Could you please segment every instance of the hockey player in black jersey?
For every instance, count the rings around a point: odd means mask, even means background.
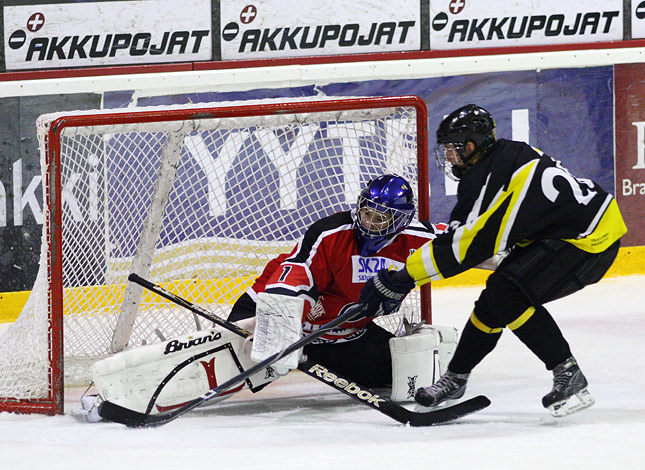
[[[408,258],[406,268],[392,274],[383,269],[363,288],[359,302],[369,305],[366,311],[375,311],[379,304],[401,298],[416,285],[453,276],[469,269],[502,252],[508,253],[490,276],[464,328],[456,351],[446,373],[433,385],[418,390],[414,399],[423,406],[435,406],[446,400],[462,398],[471,371],[496,345],[506,326],[553,372],[553,388],[541,401],[553,416],[563,416],[592,405],[594,401],[587,389],[587,381],[554,319],[544,307],[545,303],[566,296],[600,280],[612,264],[618,252],[620,238],[627,230],[614,198],[595,182],[572,176],[561,164],[542,152],[524,143],[497,138],[494,120],[485,109],[472,104],[457,109],[445,118],[438,127],[435,154],[439,168],[452,178],[459,181],[457,203],[452,211],[448,230],[427,243]]]

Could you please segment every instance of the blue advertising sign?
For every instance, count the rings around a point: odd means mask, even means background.
[[[356,150],[348,149],[341,129],[346,126],[336,121],[321,121],[300,127],[297,133],[287,126],[274,130],[279,135],[282,152],[297,139],[307,151],[298,153],[294,177],[281,174],[273,161],[283,155],[257,135],[265,132],[260,128],[202,129],[185,137],[184,155],[180,159],[164,213],[164,219],[157,247],[163,248],[198,238],[205,239],[216,237],[274,242],[293,242],[302,235],[310,223],[318,218],[353,207],[360,188],[370,180],[386,171],[391,132],[388,119],[368,127],[369,131],[359,136],[358,128],[349,126],[349,135],[357,135],[358,146]],[[153,191],[158,179],[158,157],[162,152],[164,137],[162,133],[152,132],[112,134],[100,153],[105,156],[105,181],[101,180],[103,172],[92,173],[98,188],[109,188],[110,257],[125,258],[135,253],[139,241],[131,235],[141,233]],[[361,176],[354,191],[343,173],[343,158],[354,150],[359,158],[357,168]],[[142,152],[132,144],[135,140],[150,151]],[[295,180],[296,184],[283,194],[282,187]],[[74,195],[83,205],[83,190]],[[330,193],[329,188],[341,188],[338,193]],[[408,172],[416,172],[416,164]],[[316,212],[312,220],[311,207]],[[87,191],[86,199],[94,193]],[[67,178],[77,177],[72,172]]]
[[[575,175],[592,179],[610,191],[614,191],[613,158],[613,68],[604,67],[494,73],[407,80],[381,80],[279,89],[265,89],[240,92],[187,94],[167,96],[138,97],[138,106],[144,106],[259,99],[270,98],[315,96],[321,92],[329,96],[379,96],[416,95],[424,99],[429,109],[430,153],[434,145],[434,132],[443,117],[458,107],[470,103],[475,103],[489,110],[496,120],[499,137],[525,141],[557,159]],[[431,153],[429,170],[431,189],[431,219],[436,222],[447,221],[455,201],[456,187],[436,167]],[[119,108],[129,104],[130,96],[121,92],[105,95],[105,108]]]

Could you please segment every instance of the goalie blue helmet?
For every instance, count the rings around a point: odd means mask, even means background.
[[[414,194],[410,185],[405,179],[397,175],[383,175],[371,181],[358,197],[354,225],[357,230],[358,240],[358,251],[361,256],[371,256],[391,242],[397,234],[405,229],[413,219],[416,209]]]

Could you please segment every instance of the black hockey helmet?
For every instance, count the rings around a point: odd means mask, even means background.
[[[496,142],[496,127],[495,122],[489,112],[477,105],[469,104],[458,109],[449,114],[440,124],[436,132],[437,142],[434,153],[440,170],[453,179],[459,180],[463,174],[473,163],[472,156],[476,154],[482,155]],[[447,152],[456,151],[463,165],[459,166],[450,162],[445,152]],[[465,147],[467,142],[472,142],[475,146],[475,150],[469,157],[465,157]],[[452,144],[452,149],[446,149],[446,144]]]

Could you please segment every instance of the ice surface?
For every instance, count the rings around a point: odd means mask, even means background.
[[[541,397],[551,389],[551,376],[537,359],[507,330],[496,348],[472,373],[467,396],[486,394],[493,402],[489,408],[451,424],[427,428],[403,427],[387,417],[354,401],[295,370],[256,395],[244,392],[216,406],[199,409],[163,427],[150,429],[130,429],[114,423],[82,424],[69,415],[53,417],[0,413],[0,469],[87,469],[91,470],[152,469],[340,469],[525,469],[645,469],[645,276],[609,278],[576,294],[547,306],[558,322],[589,381],[596,405],[577,414],[555,420],[540,404]],[[481,289],[434,289],[433,294],[434,324],[463,326]],[[66,405],[69,410],[77,406],[80,390],[69,390]]]

